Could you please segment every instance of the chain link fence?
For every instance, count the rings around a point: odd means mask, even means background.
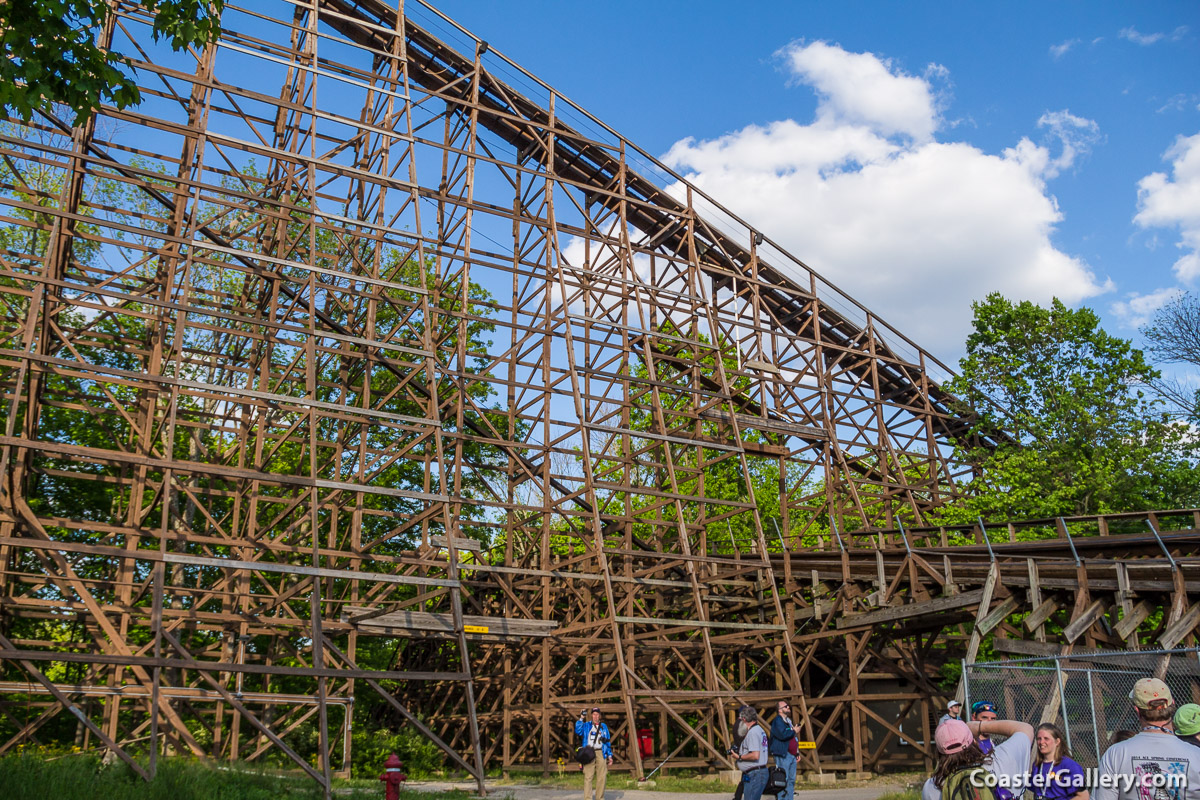
[[[1117,731],[1124,729],[1137,732],[1139,728],[1129,695],[1136,681],[1144,677],[1159,677],[1167,683],[1177,705],[1200,702],[1200,647],[1167,651],[1117,651],[975,663],[964,666],[966,719],[972,703],[983,700],[996,704],[999,718],[1025,721],[1035,725],[1051,721],[1064,731],[1072,757],[1084,767],[1095,767]]]

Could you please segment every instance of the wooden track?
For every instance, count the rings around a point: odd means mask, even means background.
[[[1011,653],[1053,647],[1046,626],[1066,627],[1075,647],[1114,643],[1109,628],[1168,609],[1160,629],[1120,629],[1125,645],[1190,637],[1193,511],[1160,516],[1173,569],[1139,519],[1129,534],[1118,517],[1065,521],[1096,534],[1077,537],[1078,566],[1065,540],[994,545],[920,527],[958,499],[971,468],[954,453],[1005,439],[1004,431],[981,431],[939,384],[951,371],[888,324],[619,134],[432,8],[414,0],[266,0],[226,6],[221,45],[178,55],[155,43],[142,6],[115,0],[100,43],[134,60],[144,99],[136,109],[105,109],[74,127],[54,113],[0,129],[0,753],[44,739],[107,749],[152,775],[160,753],[291,761],[325,786],[354,763],[350,710],[370,697],[390,724],[412,724],[481,782],[485,767],[548,769],[573,749],[568,727],[580,708],[600,705],[610,717],[622,767],[646,773],[630,732],[648,726],[657,737],[652,762],[722,767],[734,707],[790,698],[819,747],[808,768],[872,769],[921,757],[892,743],[929,722],[938,668],[979,650],[985,628]],[[1044,622],[1023,634],[1014,617],[1029,611]]]

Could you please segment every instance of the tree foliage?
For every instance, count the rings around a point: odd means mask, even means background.
[[[967,339],[967,356],[960,362],[961,374],[946,386],[978,411],[977,429],[988,432],[1006,430],[1015,437],[990,450],[983,447],[959,453],[981,467],[969,488],[970,498],[964,506],[947,513],[947,519],[972,520],[977,513],[990,518],[1017,519],[1189,506],[1200,501],[1200,484],[1194,462],[1196,442],[1190,429],[1172,420],[1160,400],[1150,397],[1144,390],[1159,374],[1127,340],[1107,334],[1090,308],[1070,309],[1056,298],[1048,309],[1029,302],[1014,303],[995,293],[975,305],[974,331]]]
[[[67,105],[81,121],[107,101],[121,109],[140,102],[140,93],[130,73],[132,66],[128,57],[100,48],[96,38],[112,12],[107,0],[8,0],[0,5],[0,28],[5,50],[0,62],[0,102],[27,122],[36,110],[49,110],[53,104]],[[202,47],[220,35],[220,16],[224,0],[142,0],[142,6],[152,15],[154,40],[166,39],[176,52],[190,46]]]

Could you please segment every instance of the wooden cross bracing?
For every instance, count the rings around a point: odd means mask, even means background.
[[[1030,611],[1032,642],[1048,647],[1047,625],[1065,624],[1076,642],[1126,642],[1191,637],[1186,525],[1167,513],[1155,522],[1181,560],[1166,585],[1151,546],[1128,534],[1078,542],[1087,570],[1061,572],[1062,541],[1006,545],[989,594],[978,545],[958,547],[920,526],[957,497],[971,466],[955,460],[956,446],[1000,440],[1002,431],[979,432],[938,384],[950,371],[853,299],[608,127],[425,4],[351,0],[226,4],[221,45],[177,55],[156,44],[142,6],[117,0],[100,41],[136,64],[144,103],[71,124],[56,113],[0,125],[0,629],[0,751],[58,734],[64,712],[79,720],[75,738],[154,765],[162,753],[291,760],[323,784],[352,765],[354,699],[375,698],[397,724],[412,725],[480,780],[489,766],[550,768],[574,748],[569,725],[581,708],[599,706],[610,719],[623,765],[723,766],[735,706],[791,700],[819,754],[807,767],[869,769],[904,760],[897,740],[930,741],[896,721],[930,713],[942,661],[970,645],[969,624],[1014,648],[1031,644],[1009,618]],[[1124,567],[1106,562],[1117,537],[1147,559]],[[644,761],[634,743],[639,728],[655,731],[654,753]],[[1146,631],[1169,594],[1168,629]],[[301,733],[318,729],[314,768]]]

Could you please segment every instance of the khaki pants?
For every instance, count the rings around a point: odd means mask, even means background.
[[[597,756],[595,760],[589,764],[583,765],[584,785],[584,800],[591,800],[593,780],[595,781],[595,794],[596,800],[603,800],[605,791],[607,768],[606,760],[602,756],[598,747],[596,750]]]

